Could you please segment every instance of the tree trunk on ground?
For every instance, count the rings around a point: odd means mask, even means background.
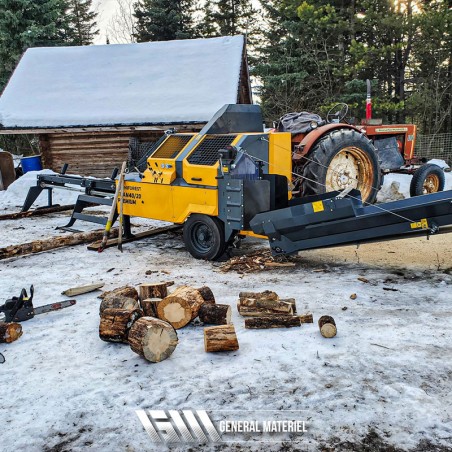
[[[159,318],[168,322],[176,329],[178,329],[184,326],[197,317],[200,307],[204,304],[204,300],[199,291],[193,287],[185,286],[180,286],[175,291],[165,298],[158,304],[157,311]]]
[[[335,322],[333,318],[329,316],[323,316],[319,318],[318,323],[320,331],[323,337],[327,338],[331,338],[335,336],[337,332],[337,330]]]
[[[228,325],[215,326],[204,328],[204,338],[205,352],[231,351],[239,350],[239,346],[234,327],[231,323]]]
[[[207,324],[222,325],[231,323],[231,308],[229,305],[219,304],[212,304],[204,303],[201,307],[199,311],[199,318],[202,322]]]
[[[99,314],[101,316],[106,309],[119,309],[131,311],[137,309],[139,309],[139,305],[138,301],[133,298],[121,296],[110,295],[103,300],[100,305]]]
[[[133,298],[138,301],[139,297],[138,298],[138,293],[136,289],[130,286],[123,286],[110,291],[103,292],[98,298],[104,299],[111,296],[120,296],[124,297]]]
[[[204,303],[211,304],[215,304],[215,298],[213,293],[211,289],[207,286],[203,286],[203,287],[197,289],[203,298],[204,299]]]
[[[22,336],[22,327],[19,323],[11,322],[9,323],[0,323],[0,343],[9,343],[13,342],[18,339]]]
[[[293,315],[293,308],[291,303],[284,302],[271,300],[262,300],[244,299],[237,304],[238,312],[243,316],[249,316],[258,317],[270,315]]]
[[[143,317],[134,323],[129,333],[128,341],[133,351],[151,362],[160,362],[169,357],[175,349],[178,343],[177,333],[173,327],[168,323],[162,320],[149,317]]]
[[[279,299],[278,295],[275,292],[267,290],[266,291],[260,292],[240,292],[239,294],[239,298],[240,300],[245,299],[258,299],[273,300],[277,300]]]
[[[259,329],[278,328],[301,327],[301,321],[299,316],[285,315],[280,315],[278,316],[272,316],[252,317],[245,319],[245,328],[250,329]]]
[[[74,209],[75,204],[70,205],[56,206],[43,208],[21,212],[0,215],[0,221],[5,220],[17,219],[35,216],[42,216],[47,214],[60,212]]]
[[[41,240],[0,248],[0,260],[25,255],[47,251],[63,247],[72,246],[92,241],[101,239],[103,235],[104,230],[96,230],[93,231],[77,233]],[[111,234],[117,234],[117,228],[111,230]]]
[[[159,303],[160,303],[162,299],[160,298],[150,298],[141,301],[141,306],[145,316],[150,317],[158,317],[157,312],[157,307]]]
[[[140,309],[129,310],[125,309],[105,309],[102,313],[99,328],[99,336],[103,341],[128,343],[128,338],[129,332],[134,322],[144,315]]]
[[[168,295],[167,287],[167,283],[147,283],[139,285],[139,290],[140,300],[150,299],[154,298],[158,298],[163,299]]]

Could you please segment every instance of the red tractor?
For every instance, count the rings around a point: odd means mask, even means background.
[[[351,187],[361,191],[363,201],[373,204],[382,185],[384,175],[390,173],[413,174],[410,190],[411,196],[433,193],[444,190],[445,178],[443,170],[438,165],[428,164],[414,156],[416,137],[416,126],[411,124],[391,125],[375,125],[379,121],[372,120],[369,107],[366,121],[362,125],[356,126],[345,122],[348,111],[348,104],[338,103],[330,110],[324,121],[320,116],[304,112],[300,113],[291,113],[282,117],[279,122],[278,129],[292,132],[293,153],[294,193],[303,196],[341,190]]]

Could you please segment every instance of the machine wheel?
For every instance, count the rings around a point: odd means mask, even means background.
[[[308,159],[300,173],[302,177],[301,186],[303,196],[343,190],[350,186],[361,191],[362,200],[368,203],[374,203],[382,182],[382,177],[378,158],[374,147],[369,139],[362,134],[352,129],[342,129],[333,131],[322,138],[307,156]]]
[[[444,190],[445,184],[445,176],[443,170],[438,165],[432,164],[426,164],[417,169],[414,174],[410,186],[410,195],[411,197],[434,193]]]
[[[227,246],[224,235],[224,225],[219,219],[205,215],[199,214],[193,214],[186,221],[183,228],[183,237],[185,245],[190,254],[197,259],[214,260],[220,257],[225,251]]]

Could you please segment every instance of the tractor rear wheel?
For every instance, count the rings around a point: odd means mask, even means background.
[[[198,259],[210,260],[214,260],[218,258],[225,252],[227,245],[225,240],[224,225],[218,218],[200,214],[193,214],[186,221],[183,228],[183,239],[186,247],[192,256]]]
[[[445,176],[442,168],[434,164],[426,164],[416,170],[411,181],[410,188],[410,195],[411,197],[434,193],[444,190],[445,182]]]
[[[303,196],[326,193],[332,191],[341,191],[349,187],[360,190],[363,202],[374,203],[382,182],[382,177],[378,157],[374,147],[369,139],[357,131],[350,129],[340,129],[325,135],[313,148],[307,156],[302,172],[301,188]]]

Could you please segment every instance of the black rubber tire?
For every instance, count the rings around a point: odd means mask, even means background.
[[[199,214],[192,214],[186,221],[183,228],[183,239],[186,247],[190,254],[197,259],[212,260],[216,260],[224,254],[227,246],[225,239],[224,224],[217,218]]]
[[[445,177],[444,172],[440,166],[433,164],[425,164],[416,170],[412,178],[410,185],[410,196],[412,197],[427,194],[424,190],[424,184],[428,176],[436,176],[438,179],[438,191],[443,191],[445,186]],[[433,193],[436,191],[431,191],[429,193]]]
[[[309,159],[303,167],[301,174],[303,178],[301,181],[301,188],[302,196],[321,194],[326,193],[326,180],[328,167],[335,156],[346,147],[354,147],[367,156],[369,162],[371,167],[370,174],[371,182],[367,184],[369,189],[367,195],[363,197],[363,201],[370,203],[374,203],[382,184],[382,176],[378,157],[375,149],[372,143],[367,137],[355,130],[351,129],[339,129],[331,132],[320,139],[314,146],[307,156]]]

